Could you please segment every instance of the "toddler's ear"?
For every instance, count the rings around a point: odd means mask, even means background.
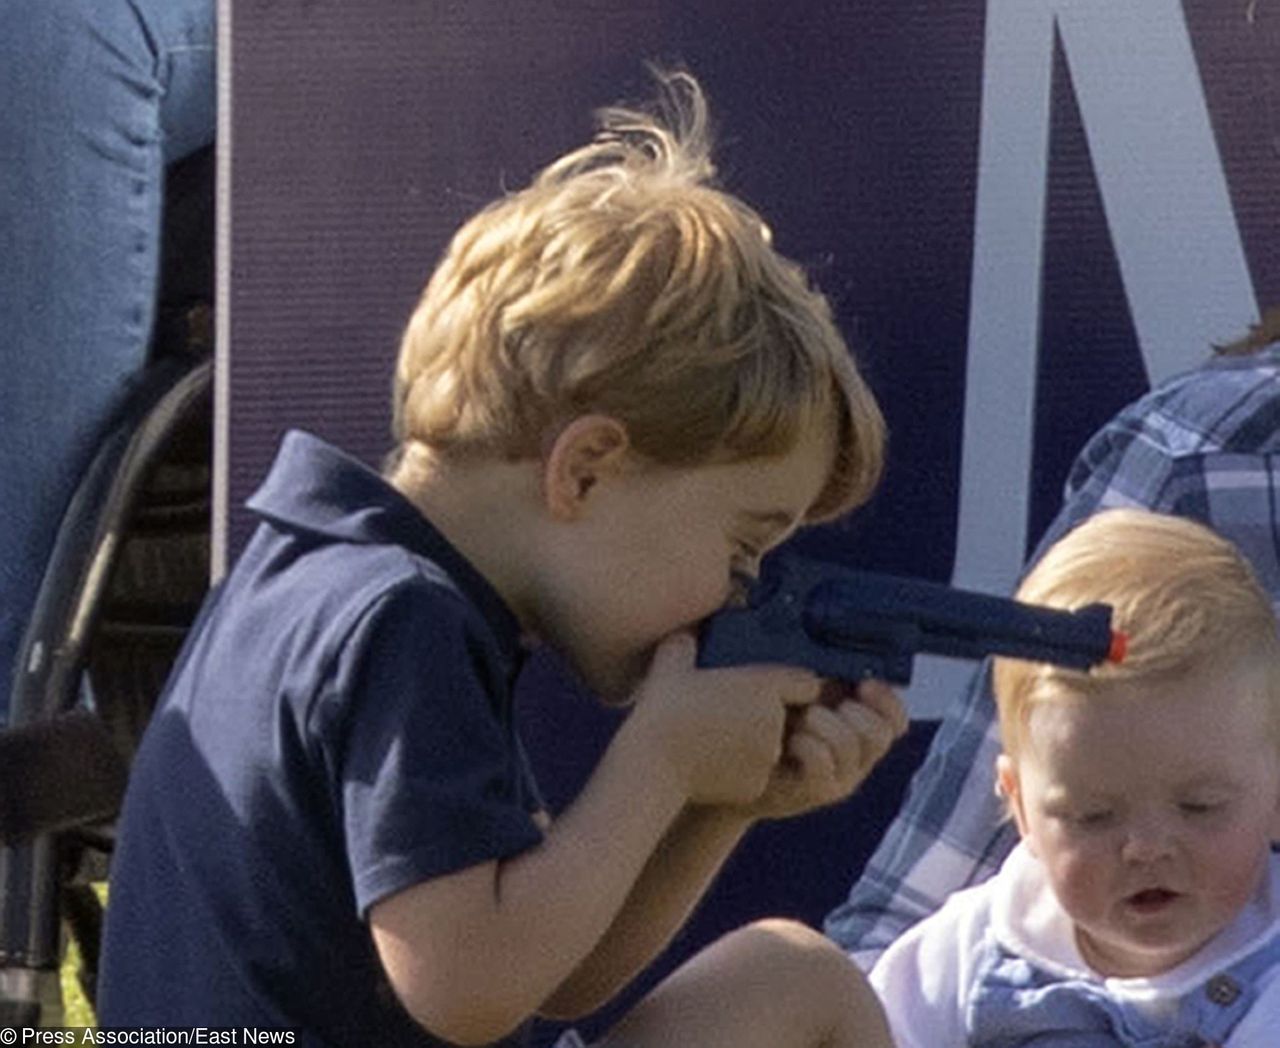
[[[611,416],[594,414],[577,417],[558,433],[544,457],[543,474],[544,497],[548,508],[554,517],[563,520],[574,520],[582,511],[590,494],[600,480],[619,471],[625,462],[631,446],[625,425]]]
[[[1013,757],[1002,752],[996,759],[996,792],[1004,799],[1008,813],[1014,820],[1020,835],[1034,853],[1034,843],[1030,838],[1029,830],[1025,816],[1017,765]]]

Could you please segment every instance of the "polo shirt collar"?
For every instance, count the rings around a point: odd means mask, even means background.
[[[287,432],[265,481],[245,504],[252,512],[283,530],[308,533],[336,542],[398,545],[437,564],[481,613],[507,656],[517,656],[521,629],[515,615],[488,581],[409,500],[367,465],[308,432],[292,430]]]

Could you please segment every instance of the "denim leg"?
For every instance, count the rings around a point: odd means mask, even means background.
[[[101,433],[147,357],[157,286],[164,165],[214,140],[214,0],[0,0],[0,228],[0,721],[6,716],[14,662],[59,521]]]

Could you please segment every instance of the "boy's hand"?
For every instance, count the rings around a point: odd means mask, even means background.
[[[792,711],[783,753],[763,793],[751,804],[744,806],[743,817],[754,819],[776,819],[792,816],[843,800],[857,788],[892,745],[908,729],[909,719],[897,694],[883,682],[868,679],[852,689],[837,682],[827,682],[823,702]]]
[[[682,633],[666,638],[656,650],[648,674],[639,687],[627,729],[653,751],[653,758],[672,774],[689,802],[702,805],[749,805],[760,798],[784,753],[788,710],[813,704],[819,697],[823,682],[806,670],[776,665],[702,669],[695,666],[696,645],[692,635]],[[800,753],[808,752],[809,745],[801,742]]]

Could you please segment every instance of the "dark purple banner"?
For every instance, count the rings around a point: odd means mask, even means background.
[[[783,250],[805,264],[828,295],[886,410],[892,433],[890,466],[881,494],[862,514],[799,539],[808,553],[1001,591],[1054,511],[1068,463],[1090,432],[1151,381],[1193,365],[1280,298],[1280,241],[1274,187],[1280,184],[1280,16],[1271,6],[1217,1],[995,0],[773,3],[573,2],[526,5],[385,0],[354,4],[283,1],[231,4],[230,203],[227,446],[230,552],[238,549],[250,524],[241,504],[261,476],[283,429],[303,425],[375,463],[388,450],[388,380],[401,326],[453,229],[474,210],[590,134],[593,108],[652,93],[645,61],[685,66],[701,78],[715,107],[722,179],[766,215]],[[924,695],[916,708],[931,713],[941,700]]]
[[[222,282],[229,319],[223,330],[228,556],[234,556],[251,525],[241,505],[262,475],[285,428],[306,427],[374,463],[388,450],[388,391],[400,329],[453,229],[477,208],[591,135],[593,108],[652,95],[646,61],[687,68],[701,79],[714,107],[722,180],[767,216],[781,250],[802,262],[827,294],[885,409],[891,430],[890,465],[881,493],[862,513],[796,539],[808,554],[984,589],[1005,590],[1056,507],[1068,464],[1091,432],[1152,382],[1195,365],[1280,300],[1280,8],[1244,0],[870,0],[562,1],[533,4],[412,0],[238,0],[230,4],[230,233]],[[699,928],[706,931],[755,912],[792,912],[812,919],[840,898],[887,815],[885,794],[871,794],[841,810],[765,833],[735,860]],[[554,800],[569,797],[608,730],[584,702],[557,702],[554,668],[540,668],[529,687],[529,740]],[[926,666],[909,698],[917,715],[934,717],[968,671]]]

